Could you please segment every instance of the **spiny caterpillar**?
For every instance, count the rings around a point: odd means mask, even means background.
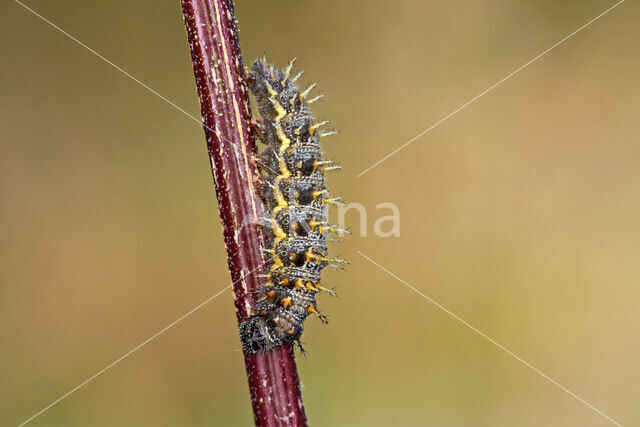
[[[328,233],[344,231],[328,223],[328,205],[342,204],[340,198],[330,198],[325,185],[324,171],[340,168],[331,161],[323,160],[319,138],[336,133],[320,130],[327,122],[316,123],[307,105],[319,99],[322,95],[306,100],[315,83],[301,93],[295,83],[302,73],[289,77],[295,58],[285,70],[276,70],[263,59],[255,62],[248,73],[248,85],[255,97],[261,120],[256,126],[258,137],[266,147],[260,154],[257,161],[261,177],[261,195],[267,210],[262,221],[269,239],[269,245],[266,251],[271,262],[265,284],[257,290],[256,313],[239,326],[243,350],[248,353],[269,350],[287,342],[296,342],[302,351],[300,339],[303,332],[303,322],[311,313],[327,324],[327,318],[316,307],[316,294],[323,291],[335,296],[335,292],[320,285],[321,270],[330,265],[340,268],[346,261],[327,256]]]

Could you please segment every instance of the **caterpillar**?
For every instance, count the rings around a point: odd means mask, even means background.
[[[264,285],[256,290],[255,314],[240,324],[240,334],[243,350],[249,354],[270,350],[288,342],[295,343],[304,352],[300,339],[303,332],[303,323],[310,314],[317,317],[325,324],[328,318],[317,309],[316,296],[320,291],[335,296],[335,292],[321,285],[321,271],[329,265],[339,268],[346,262],[340,259],[327,256],[328,234],[344,231],[328,223],[328,206],[342,203],[340,198],[330,197],[325,184],[325,172],[341,168],[332,161],[324,160],[320,148],[320,138],[337,133],[321,130],[328,122],[315,122],[308,105],[323,97],[322,95],[306,100],[315,84],[301,92],[295,83],[303,73],[290,77],[295,58],[284,70],[276,69],[263,59],[255,62],[248,71],[247,83],[255,98],[261,120],[256,122],[255,130],[259,139],[265,147],[256,160],[260,174],[260,193],[267,210],[260,223],[265,227],[269,245],[265,250],[270,264]]]

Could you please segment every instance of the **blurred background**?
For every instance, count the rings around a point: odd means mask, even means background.
[[[561,426],[604,426],[612,423],[359,255],[361,251],[618,422],[639,426],[640,294],[640,181],[638,131],[640,56],[638,2],[626,2],[359,179],[359,173],[614,4],[605,0],[454,1],[317,1],[239,2],[236,9],[246,64],[265,53],[280,66],[296,55],[306,83],[316,81],[325,98],[313,106],[318,117],[330,120],[342,133],[325,141],[327,154],[341,162],[344,171],[329,178],[332,189],[367,209],[367,236],[360,236],[357,212],[346,215],[354,234],[332,249],[351,263],[346,272],[328,271],[325,283],[336,286],[341,298],[321,297],[320,307],[332,317],[328,328],[310,318],[305,337],[307,357],[297,357],[307,412],[312,425]],[[203,131],[199,125],[14,2],[0,4],[0,322],[0,424],[16,426],[229,284],[229,278]],[[247,426],[253,423],[231,292],[224,293],[32,421],[33,426]],[[105,2],[24,0],[27,5],[196,117],[199,109],[179,1],[115,1]],[[395,203],[400,210],[400,237],[376,238],[372,223],[389,212],[375,210],[379,203]]]

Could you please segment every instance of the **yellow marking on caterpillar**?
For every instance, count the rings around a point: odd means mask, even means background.
[[[290,307],[292,304],[292,298],[288,297],[281,299],[280,301],[283,307],[286,308]]]
[[[287,235],[282,229],[276,220],[274,215],[270,220],[269,218],[269,223],[271,223],[273,227],[273,232],[276,237],[280,239],[288,237],[287,236]]]
[[[323,190],[319,191],[314,191],[312,194],[314,202],[318,197],[319,197],[324,194],[326,194],[329,192],[326,190]]]
[[[272,251],[272,255],[274,263],[272,267],[271,266],[271,271],[273,271],[279,268],[280,267],[284,267],[284,265],[282,261],[275,253],[275,251]]]
[[[287,115],[286,111],[276,98],[278,94],[267,81],[266,86],[271,96],[270,100],[277,113],[274,123],[278,137],[281,143],[279,149],[279,164],[280,174],[274,179],[274,196],[278,205],[273,209],[272,218],[275,221],[276,214],[282,209],[289,206],[280,189],[280,182],[285,179],[288,179],[291,175],[284,158],[284,152],[290,147],[291,142],[283,130],[280,121]],[[278,232],[275,233],[274,243],[274,247],[283,239],[287,237],[283,230],[278,226]],[[282,265],[282,261],[278,259],[279,265]]]

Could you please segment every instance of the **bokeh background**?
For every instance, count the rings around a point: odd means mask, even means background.
[[[368,236],[359,236],[358,214],[349,212],[348,223],[356,233],[333,249],[351,262],[346,272],[328,272],[326,283],[337,286],[341,298],[322,297],[321,306],[333,320],[327,328],[310,319],[306,336],[307,356],[298,358],[308,417],[314,426],[438,425],[446,426],[603,426],[611,423],[356,253],[361,251],[623,425],[640,425],[640,310],[640,186],[638,114],[640,110],[639,3],[628,1],[361,178],[357,174],[615,3],[603,0],[324,1],[239,2],[236,9],[246,63],[266,52],[279,65],[297,55],[299,67],[307,70],[303,82],[317,81],[325,99],[314,106],[319,117],[329,119],[342,133],[326,141],[326,153],[342,162],[343,172],[331,176],[330,185],[348,200],[366,206]],[[229,280],[203,132],[198,124],[10,0],[0,3],[0,425],[17,425],[224,287]],[[32,421],[33,426],[247,426],[253,423],[230,291],[224,293]],[[114,1],[106,2],[25,0],[26,4],[198,118],[199,110],[179,1]],[[395,203],[401,211],[401,237],[379,238],[372,233],[379,203]]]

